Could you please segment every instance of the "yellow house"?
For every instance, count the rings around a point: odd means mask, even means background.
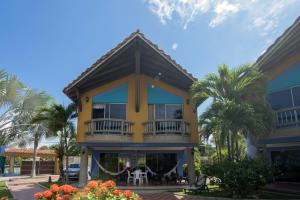
[[[184,177],[183,164],[188,163],[188,178],[193,181],[194,177],[193,147],[198,143],[197,122],[197,111],[191,102],[189,88],[196,79],[178,64],[168,55],[149,40],[139,31],[133,33],[97,61],[64,89],[64,93],[78,105],[78,143],[81,147],[81,160],[80,183],[85,183],[87,179],[88,163],[88,155],[91,155],[92,161],[90,168],[92,178],[105,178],[122,179],[123,175],[128,173],[127,170],[133,170],[139,168],[148,172],[149,177],[160,174],[162,180],[173,175]]]
[[[266,50],[264,54],[259,57],[256,63],[267,75],[268,79],[267,92],[268,90],[268,100],[270,103],[276,114],[276,123],[274,128],[268,135],[263,137],[258,140],[256,145],[258,155],[262,156],[278,163],[285,175],[282,179],[291,181],[296,180],[300,181],[300,16],[294,23]]]

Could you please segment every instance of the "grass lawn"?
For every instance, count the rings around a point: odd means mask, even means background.
[[[202,191],[196,194],[193,192],[188,191],[186,192],[177,192],[173,194],[184,196],[185,195],[196,195],[210,197],[224,197],[229,198],[231,197],[230,194],[226,193],[226,191],[222,190],[217,186],[208,185],[209,191]],[[253,199],[257,198],[257,197],[261,199],[300,199],[300,196],[296,195],[298,196],[288,194],[276,193],[265,191],[257,191],[255,195],[253,195]],[[249,199],[249,197],[246,198]]]
[[[6,186],[5,182],[4,181],[0,181],[0,197],[5,197],[12,198],[12,196],[10,192]]]

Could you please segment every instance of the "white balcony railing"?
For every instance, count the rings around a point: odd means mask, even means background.
[[[132,129],[133,123],[125,120],[119,119],[92,119],[92,120],[85,122],[85,131],[86,133],[91,135],[96,134],[132,134]]]
[[[278,128],[282,128],[291,127],[300,126],[300,107],[296,107],[292,108],[284,109],[276,111],[277,115],[277,120],[276,127]]]
[[[190,128],[190,124],[182,120],[177,120],[173,119],[175,120],[158,120],[150,121],[143,123],[144,127],[144,134],[186,134],[190,133],[189,126]]]

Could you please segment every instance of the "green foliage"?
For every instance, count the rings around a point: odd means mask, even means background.
[[[263,160],[257,159],[249,159],[245,158],[240,161],[236,162],[232,161],[223,161],[218,163],[208,164],[203,166],[202,170],[204,174],[221,179],[221,183],[220,186],[226,191],[230,193],[234,196],[240,196],[238,197],[246,196],[258,189],[261,186],[263,186],[273,181],[274,177],[273,176],[273,168],[270,163]]]
[[[218,67],[218,73],[214,74],[208,74],[204,79],[194,82],[191,88],[192,98],[194,104],[199,105],[207,98],[212,98],[213,102],[208,108],[200,117],[199,123],[200,127],[200,131],[202,138],[207,140],[213,135],[218,160],[222,160],[222,149],[225,145],[227,146],[228,158],[232,160],[239,160],[240,158],[237,152],[241,149],[238,142],[240,136],[246,137],[246,135],[250,133],[254,137],[267,132],[271,129],[274,119],[273,114],[270,107],[266,101],[265,79],[264,75],[256,66],[250,65],[243,65],[237,68],[231,69],[226,65],[223,65]]]
[[[2,199],[8,198],[6,199],[11,198],[12,198],[12,196],[4,181],[0,181],[0,195],[1,199],[4,198]]]

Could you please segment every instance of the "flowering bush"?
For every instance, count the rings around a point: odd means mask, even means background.
[[[65,185],[59,186],[55,184],[51,185],[50,190],[45,191],[43,192],[39,192],[34,195],[34,198],[38,200],[141,200],[141,198],[136,194],[129,190],[122,191],[117,188],[115,182],[110,180],[105,182],[97,181],[91,181],[81,190],[69,185]]]

